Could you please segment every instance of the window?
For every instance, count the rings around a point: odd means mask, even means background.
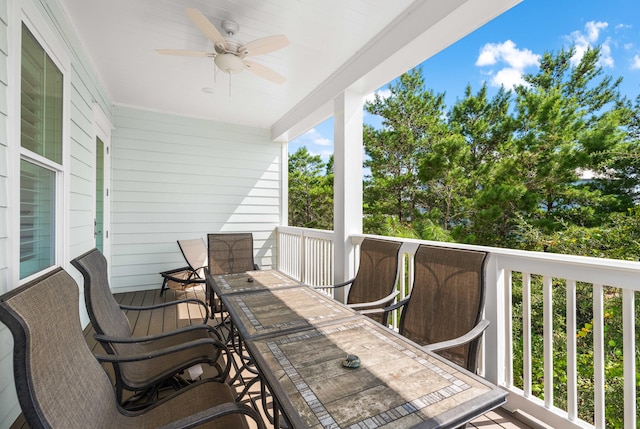
[[[63,137],[63,74],[26,26],[22,26],[21,78],[21,129],[20,192],[20,278],[22,279],[54,265],[56,261],[56,203],[58,199],[57,184],[62,173]]]

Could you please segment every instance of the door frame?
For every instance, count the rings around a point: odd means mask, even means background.
[[[103,167],[104,174],[103,181],[103,248],[103,254],[109,263],[110,262],[111,250],[111,241],[112,237],[111,228],[110,204],[111,196],[111,134],[114,127],[98,103],[93,103],[94,141],[94,149],[97,148],[97,139],[99,138],[103,144],[103,158],[104,162]],[[92,194],[93,196],[93,204],[92,211],[94,223],[96,218],[96,177],[95,172],[92,180],[93,186]],[[94,173],[96,169],[95,161],[95,155],[93,168]],[[96,245],[94,233],[93,240],[94,247]],[[112,264],[108,263],[109,269]]]

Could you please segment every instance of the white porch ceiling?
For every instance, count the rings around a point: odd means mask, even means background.
[[[347,88],[368,94],[508,9],[522,0],[185,0],[60,0],[114,103],[146,109],[270,129],[274,138],[292,138],[331,115],[331,100]],[[165,48],[212,51],[212,44],[193,24],[185,12],[186,6],[198,9],[222,32],[221,20],[234,20],[240,27],[234,38],[244,42],[276,34],[286,35],[291,45],[273,53],[252,57],[253,61],[268,66],[287,78],[284,84],[278,85],[245,71],[230,77],[218,71],[214,83],[214,66],[211,58],[158,55],[156,49]],[[215,94],[204,93],[202,88],[215,88]]]

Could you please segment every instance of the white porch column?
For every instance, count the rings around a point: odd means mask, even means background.
[[[338,283],[350,279],[355,273],[353,253],[353,247],[349,239],[351,234],[362,234],[362,217],[363,191],[362,187],[363,171],[363,95],[347,89],[334,100],[334,217],[335,251],[334,282]],[[339,288],[334,291],[335,299],[345,302],[346,294],[345,288]]]

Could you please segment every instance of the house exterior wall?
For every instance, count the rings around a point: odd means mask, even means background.
[[[206,238],[207,233],[224,232],[253,232],[256,260],[264,269],[275,265],[275,227],[280,224],[282,150],[280,143],[271,142],[269,129],[250,128],[123,107],[115,107],[112,140],[112,235],[111,286],[115,292],[159,288],[161,283],[159,272],[184,266],[185,262],[177,244],[177,239]]]
[[[64,77],[66,82],[65,157],[62,240],[64,244],[58,261],[82,286],[82,277],[68,261],[94,247],[96,128],[95,111],[97,107],[112,125],[110,149],[111,162],[109,239],[111,282],[114,292],[160,287],[160,271],[185,265],[175,240],[184,238],[205,237],[210,232],[253,231],[256,260],[264,269],[275,265],[275,227],[280,224],[282,216],[282,186],[287,174],[281,170],[286,163],[286,152],[281,143],[271,142],[269,130],[248,128],[113,105],[64,12],[57,0],[0,0],[0,295],[18,286],[19,223],[20,67],[20,39],[22,20],[27,19],[32,27],[64,57]],[[0,429],[8,429],[21,412],[14,387],[12,360],[13,339],[8,329],[0,322]],[[84,327],[88,321],[80,286],[81,323]]]
[[[64,121],[64,165],[62,205],[63,228],[60,239],[63,244],[58,261],[81,284],[81,275],[69,265],[70,259],[93,246],[95,139],[93,119],[93,106],[98,103],[105,112],[109,112],[111,104],[66,18],[62,9],[56,0],[2,0],[0,4],[0,295],[18,286],[19,219],[20,213],[19,203],[20,87],[20,39],[22,22],[27,20],[30,30],[38,34],[43,44],[61,61],[66,85],[64,94],[66,99]],[[15,391],[12,365],[13,339],[8,329],[0,323],[0,428],[9,428],[21,412]],[[78,303],[81,312],[82,324],[89,323],[82,295]]]
[[[8,290],[8,274],[9,270],[8,245],[9,240],[8,223],[9,198],[8,191],[8,146],[7,123],[8,119],[7,102],[8,73],[7,64],[8,51],[7,28],[8,18],[6,1],[0,1],[0,295]],[[12,346],[13,342],[9,330],[0,322],[0,428],[8,428],[19,411],[11,374],[12,368]]]

